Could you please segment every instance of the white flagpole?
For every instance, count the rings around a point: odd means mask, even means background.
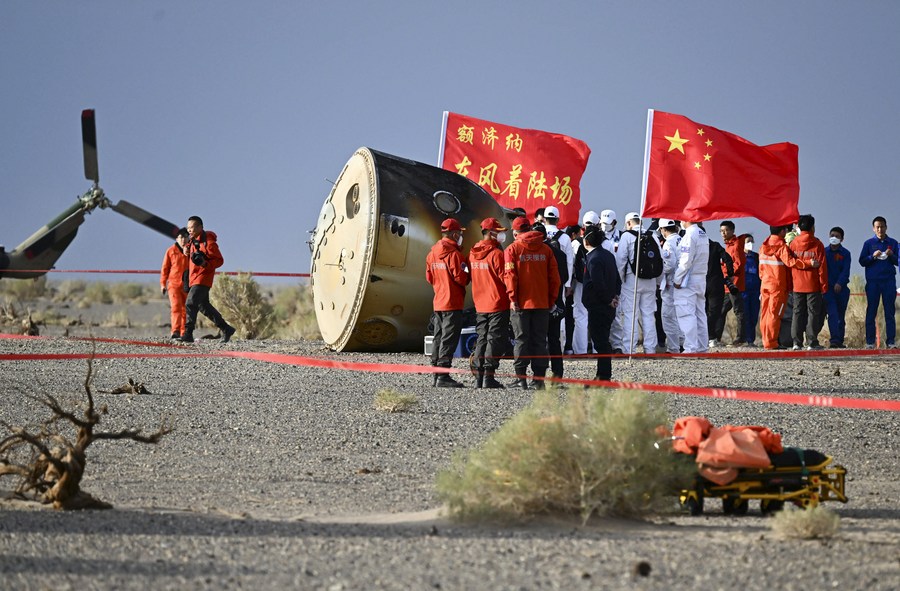
[[[646,194],[648,182],[650,149],[654,109],[648,109],[644,159],[644,166],[641,197],[640,222],[638,230],[638,236],[635,242],[635,268],[633,269],[635,277],[635,282],[633,298],[632,323],[630,335],[629,351],[633,354],[635,343],[634,335],[636,323],[638,280],[639,282],[638,273],[640,266],[640,240],[643,233],[643,224],[644,210],[646,203]],[[645,335],[649,328],[643,327]],[[626,272],[628,266],[626,262]]]
[[[650,148],[652,140],[652,130],[654,113],[654,109],[648,109],[646,135],[645,143],[644,164],[641,195],[641,208],[640,212],[643,220],[644,214],[644,209],[646,205],[646,197],[649,173],[650,155]]]
[[[446,135],[449,111],[443,111],[442,124],[440,138],[439,152],[438,156],[437,167],[442,168],[443,164],[443,159],[446,140]]]

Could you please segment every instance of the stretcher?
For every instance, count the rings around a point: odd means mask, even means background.
[[[720,485],[704,478],[698,474],[692,488],[682,490],[679,496],[681,506],[693,516],[704,513],[704,499],[715,498],[721,499],[724,514],[746,515],[751,500],[758,500],[761,513],[765,515],[782,509],[787,501],[804,508],[813,507],[824,501],[839,501],[846,504],[845,485],[846,469],[842,466],[834,464],[832,458],[814,450],[803,450],[796,448],[785,448],[783,453],[771,455],[772,465],[766,468],[743,468],[739,470],[737,478],[725,485]],[[694,460],[686,455],[686,459]]]

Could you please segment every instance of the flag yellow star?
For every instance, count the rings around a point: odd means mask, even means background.
[[[694,163],[694,167],[698,170],[702,169],[701,168],[701,164],[699,161]]]
[[[713,143],[714,142],[710,139],[708,139],[707,141],[706,139],[705,145],[708,147],[712,147]]]
[[[679,134],[679,130],[676,130],[673,136],[664,136],[664,138],[670,142],[669,149],[666,151],[670,152],[677,149],[679,151],[683,154],[685,153],[683,146],[684,144],[689,142],[689,140],[681,138]]]
[[[707,153],[707,154],[704,155],[704,160],[706,161],[710,161],[711,159],[711,155]]]
[[[701,138],[704,134],[705,133],[703,129],[701,128],[700,127],[697,131],[697,135],[701,136]]]

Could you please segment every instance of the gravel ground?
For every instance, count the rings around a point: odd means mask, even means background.
[[[702,415],[716,424],[763,424],[783,434],[785,445],[818,449],[848,468],[847,504],[828,503],[842,518],[840,534],[829,541],[783,541],[775,537],[754,506],[746,517],[724,516],[714,501],[702,517],[673,514],[641,522],[604,520],[585,527],[565,520],[541,520],[524,526],[462,525],[442,518],[433,479],[455,451],[473,447],[530,401],[529,392],[432,389],[430,377],[413,374],[364,373],[227,358],[136,358],[96,360],[94,388],[98,401],[109,405],[107,428],[156,427],[163,417],[174,421],[176,430],[155,447],[126,442],[99,442],[90,448],[84,490],[115,505],[114,510],[61,513],[8,502],[0,506],[0,589],[210,588],[397,589],[810,589],[900,589],[899,414],[732,401],[684,396],[666,396],[671,416]],[[639,360],[614,362],[614,379],[897,400],[898,355],[875,358],[828,360]],[[27,394],[49,393],[73,399],[83,390],[84,360],[0,361],[0,420],[13,424],[31,423],[46,413]],[[328,357],[344,361],[425,364],[420,354],[334,354],[309,341],[235,341],[222,349]],[[90,342],[54,337],[36,340],[0,340],[0,353],[89,353]],[[373,410],[373,395],[384,387],[418,395],[421,404],[411,412],[390,414]],[[97,353],[160,353],[161,348],[98,342]],[[129,380],[143,381],[152,395],[101,394]],[[145,339],[148,329],[95,329],[94,335]],[[571,361],[566,377],[588,378],[594,374],[591,362]],[[216,340],[183,347],[191,351],[217,350]],[[634,574],[641,561],[651,566],[648,577]]]

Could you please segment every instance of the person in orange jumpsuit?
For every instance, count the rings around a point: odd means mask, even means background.
[[[477,338],[474,351],[477,374],[476,388],[503,388],[502,384],[495,379],[495,371],[499,365],[500,357],[505,354],[509,346],[510,304],[504,281],[504,259],[501,243],[506,241],[506,230],[496,218],[485,218],[481,225],[483,239],[474,245],[468,256],[472,287],[472,294],[476,312],[476,330]]]
[[[176,237],[175,243],[167,249],[162,263],[160,279],[162,295],[168,294],[171,310],[171,317],[172,339],[180,339],[185,328],[185,303],[187,297],[185,275],[188,269],[188,259],[184,254],[183,249],[189,237],[186,228],[182,228]]]
[[[807,260],[797,258],[787,245],[784,238],[792,225],[770,226],[770,235],[760,248],[759,259],[759,272],[761,283],[760,327],[764,348],[769,349],[779,349],[778,338],[781,326],[781,318],[791,286],[791,274],[788,269],[818,268],[820,264],[817,259]]]
[[[202,313],[220,330],[222,344],[229,342],[236,329],[228,323],[210,301],[209,294],[213,284],[216,269],[223,265],[224,260],[217,242],[217,235],[213,232],[204,229],[202,219],[198,216],[191,216],[186,224],[189,238],[186,242],[184,252],[189,262],[189,291],[185,305],[186,311],[185,329],[180,340],[186,343],[194,342],[193,332],[198,312]]]
[[[461,251],[464,230],[456,219],[448,218],[441,223],[441,238],[432,248],[426,258],[426,279],[432,286],[434,291],[432,323],[433,329],[433,340],[431,360],[434,367],[450,368],[453,356],[459,342],[463,322],[462,313],[466,290],[470,277],[464,256]],[[449,373],[435,373],[433,386],[459,388],[465,386],[450,377]]]
[[[514,356],[515,380],[510,386],[528,389],[527,368],[531,363],[535,379],[531,385],[537,389],[544,389],[544,378],[549,365],[548,332],[550,311],[557,299],[561,283],[557,262],[552,250],[544,242],[544,234],[531,230],[531,225],[526,217],[517,217],[512,224],[515,240],[504,252],[505,282],[511,309],[511,323],[515,334]]]
[[[823,296],[828,288],[827,268],[824,245],[815,235],[815,218],[811,215],[801,215],[798,224],[800,233],[788,246],[797,257],[808,261],[816,258],[820,264],[818,269],[792,269],[793,310],[792,329],[793,350],[800,350],[803,346],[805,330],[807,350],[818,350],[823,348],[817,340],[823,324]]]

